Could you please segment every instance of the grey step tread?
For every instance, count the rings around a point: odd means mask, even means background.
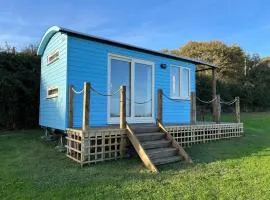
[[[171,141],[163,139],[159,140],[149,141],[141,142],[141,143],[144,149],[148,149],[159,148],[166,147],[170,146],[171,142]]]
[[[166,148],[159,148],[151,149],[147,150],[147,153],[150,155],[157,153],[159,153],[169,151],[176,151],[177,153],[177,149],[172,147],[168,147]]]
[[[173,156],[162,158],[152,159],[152,161],[155,165],[159,165],[171,163],[175,162],[180,161],[182,160],[180,156],[178,155],[174,156]]]
[[[150,158],[153,159],[161,158],[166,157],[177,155],[178,155],[177,153],[177,149],[172,147],[167,147],[169,148],[160,148],[150,149],[146,150],[147,153]]]
[[[156,132],[143,132],[135,133],[136,136],[148,135],[155,134],[160,134],[164,135],[164,133],[159,131],[154,131]]]
[[[165,137],[165,134],[161,132],[155,132],[153,133],[145,133],[135,134],[137,137],[141,142],[146,141],[150,141],[159,140]]]
[[[145,126],[143,127],[133,127],[133,131],[136,133],[134,134],[147,133],[159,132],[160,130],[161,129],[156,126]]]

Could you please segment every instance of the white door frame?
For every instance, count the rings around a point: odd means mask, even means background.
[[[112,57],[114,59],[126,61],[131,63],[131,91],[130,90],[131,96],[131,115],[130,117],[126,117],[127,122],[130,123],[154,123],[155,121],[155,114],[154,110],[155,106],[155,98],[154,94],[155,88],[155,71],[154,62],[144,60],[131,57],[123,56],[122,55],[109,53],[108,56],[108,81],[107,88],[108,94],[110,94],[115,91],[110,91],[111,75],[111,61]],[[150,117],[135,117],[135,102],[134,104],[135,91],[134,86],[135,88],[135,63],[138,63],[150,65],[152,68],[152,109],[151,107],[152,112],[152,116]],[[110,98],[108,95],[107,102],[107,120],[108,124],[119,124],[120,122],[119,117],[110,117]]]

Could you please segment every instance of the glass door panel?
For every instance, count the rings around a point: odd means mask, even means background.
[[[111,74],[110,81],[111,79],[110,86],[110,93],[112,93],[118,90],[122,84],[126,86],[126,94],[127,98],[126,105],[126,113],[127,117],[131,117],[131,104],[130,100],[131,90],[131,63],[132,62],[123,60],[115,59],[111,59]],[[120,113],[120,100],[119,93],[115,95],[110,97],[110,117],[119,117]]]
[[[139,63],[135,63],[135,67],[134,86],[134,116],[137,117],[152,117],[152,70],[152,66],[150,65]]]

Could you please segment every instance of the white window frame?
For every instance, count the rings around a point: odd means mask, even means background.
[[[114,59],[121,60],[129,62],[131,62],[131,112],[131,116],[126,118],[127,122],[130,123],[154,123],[155,121],[155,98],[154,94],[155,88],[155,66],[154,62],[149,61],[127,56],[117,54],[109,53],[108,54],[108,83],[107,87],[108,95],[109,93],[114,91],[110,91],[111,75],[111,60]],[[134,92],[135,80],[135,63],[140,63],[150,65],[152,68],[152,116],[150,117],[135,117],[135,112],[134,108],[135,108],[134,102],[133,100],[135,96]],[[107,100],[107,120],[108,124],[118,124],[121,122],[120,121],[119,117],[111,117],[110,114],[110,97],[108,97]]]
[[[190,100],[191,90],[191,72],[190,68],[176,65],[171,65],[170,68],[170,96],[172,99],[189,100]],[[173,72],[172,68],[178,68],[179,70],[179,91],[180,89],[179,94],[181,95],[177,96],[173,95],[173,82],[172,80]],[[182,92],[182,87],[183,87],[182,83],[182,79],[183,69],[189,70],[188,71],[189,76],[188,78],[189,82],[188,80],[188,96],[183,96],[181,90]]]
[[[57,60],[59,60],[60,54],[60,53],[59,49],[57,49],[55,50],[49,54],[47,56],[47,65],[48,65],[56,61]],[[48,59],[51,57],[55,55],[57,52],[58,54],[59,55],[52,60]]]
[[[59,88],[57,87],[48,87],[47,89],[47,93],[46,97],[47,99],[54,98],[58,97],[59,93]],[[54,90],[57,89],[57,93],[49,95],[49,91],[52,90]]]

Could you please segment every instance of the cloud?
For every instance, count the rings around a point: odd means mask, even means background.
[[[160,40],[164,40],[165,38],[170,37],[171,33],[165,32],[166,28],[166,27],[158,25],[153,24],[155,23],[149,22],[144,22],[146,23],[142,23],[138,26],[131,29],[125,31],[121,30],[118,31],[118,32],[111,36],[112,39],[127,43],[129,43],[140,46],[149,46],[149,44],[152,44]]]

